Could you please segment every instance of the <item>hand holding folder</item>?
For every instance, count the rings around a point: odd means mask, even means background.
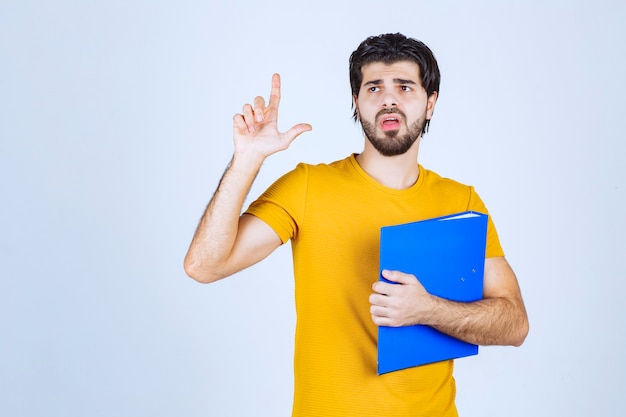
[[[480,300],[482,296],[487,224],[488,215],[474,212],[464,212],[458,214],[405,224],[381,228],[380,255],[380,270],[396,270],[415,275],[429,293],[452,301],[468,302]],[[415,366],[478,354],[478,346],[460,340],[442,333],[432,327],[424,325],[396,327],[380,326],[378,336],[378,373],[381,374]],[[380,275],[381,280],[388,282]]]

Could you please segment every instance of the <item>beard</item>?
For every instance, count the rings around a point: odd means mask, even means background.
[[[380,111],[376,116],[375,123],[371,123],[362,119],[360,120],[364,134],[376,150],[383,156],[392,156],[401,155],[407,152],[411,147],[420,137],[422,133],[426,119],[426,114],[421,118],[415,121],[412,125],[407,127],[407,132],[401,136],[399,130],[394,130],[386,131],[380,136],[377,135],[377,131],[378,121],[380,117],[386,114],[393,113],[400,115],[403,121],[407,121],[404,113],[397,109],[386,109]]]

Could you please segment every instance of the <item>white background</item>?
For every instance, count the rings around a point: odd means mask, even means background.
[[[423,40],[434,50],[442,71],[441,91],[430,132],[422,142],[420,162],[438,173],[475,186],[492,213],[508,258],[519,277],[531,321],[531,332],[522,348],[485,347],[478,356],[457,361],[458,407],[462,416],[622,416],[625,381],[625,185],[626,5],[619,1],[326,2],[264,1],[21,1],[0,0],[0,416],[287,416],[292,397],[293,289],[289,244],[263,262],[227,280],[203,287],[185,276],[181,262],[198,220],[232,154],[232,115],[256,95],[268,95],[273,71],[283,75],[282,129],[304,121],[314,126],[287,151],[269,158],[250,193],[250,200],[298,162],[328,162],[362,150],[362,133],[351,120],[348,56],[366,36],[395,31]]]

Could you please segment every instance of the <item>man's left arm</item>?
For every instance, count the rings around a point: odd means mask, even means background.
[[[477,345],[509,345],[520,346],[525,339],[529,329],[528,319],[515,273],[504,257],[486,258],[484,274],[483,299],[475,302],[466,303],[447,300],[428,293],[415,276],[397,271],[383,271],[383,277],[398,284],[376,282],[373,286],[374,292],[370,297],[372,320],[378,325],[397,327],[416,324],[429,325],[449,335]]]

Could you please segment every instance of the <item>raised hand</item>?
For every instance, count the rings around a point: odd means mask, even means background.
[[[245,104],[241,114],[236,114],[233,119],[234,124],[233,132],[235,155],[262,160],[276,152],[287,149],[293,140],[302,133],[313,128],[308,124],[297,124],[282,134],[278,129],[278,112],[281,95],[281,86],[279,73],[272,76],[272,86],[269,103],[267,107],[263,97],[257,96],[254,100],[253,105]]]

